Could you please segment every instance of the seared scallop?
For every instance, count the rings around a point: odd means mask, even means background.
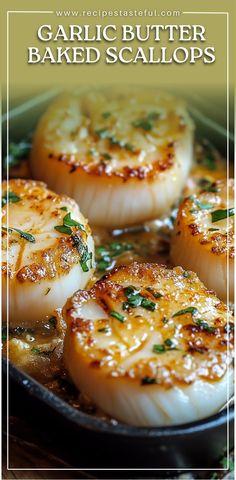
[[[188,175],[191,166],[193,153],[193,126],[184,104],[172,97],[152,89],[145,90],[137,87],[88,91],[66,95],[56,100],[39,122],[34,139],[31,157],[31,166],[35,178],[45,180],[49,186],[58,192],[70,195],[78,202],[83,213],[92,225],[107,227],[121,227],[134,224],[155,218],[169,213],[171,207],[179,197]]]
[[[145,426],[181,424],[205,417],[217,411],[227,399],[227,383],[231,394],[233,389],[232,382],[233,373],[232,368],[232,318],[226,307],[213,293],[209,292],[194,273],[185,271],[180,266],[171,270],[156,264],[144,264],[134,263],[128,266],[119,267],[98,282],[88,291],[78,291],[66,304],[62,312],[67,325],[64,349],[65,364],[74,383],[81,392],[87,395],[106,413],[127,424]]]
[[[174,265],[180,265],[187,269],[195,271],[208,288],[213,289],[221,299],[233,301],[234,247],[234,180],[219,180],[205,187],[200,194],[191,196],[185,199],[180,206],[175,226],[174,234],[172,240],[171,255]]]
[[[2,250],[3,318],[7,318],[7,308],[9,313],[10,326],[31,326],[42,320],[46,315],[50,315],[53,309],[63,306],[68,297],[79,288],[85,287],[93,272],[94,247],[90,229],[86,220],[80,212],[77,204],[71,199],[65,196],[61,196],[47,189],[45,183],[28,180],[21,180],[17,179],[3,182],[2,189],[3,194],[2,201]]]

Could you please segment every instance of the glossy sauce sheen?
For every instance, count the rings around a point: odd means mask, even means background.
[[[41,328],[32,329],[10,329],[9,351],[12,361],[43,383],[74,406],[92,414],[104,416],[100,409],[96,407],[84,396],[78,394],[69,381],[62,360],[62,349],[65,327],[60,311],[59,310],[48,317]],[[99,278],[116,265],[127,264],[133,261],[157,262],[171,266],[169,255],[169,240],[173,225],[173,220],[167,219],[163,221],[152,222],[139,227],[135,227],[128,230],[116,230],[110,231],[99,228],[93,228],[93,234],[97,250],[96,256],[98,266],[94,278],[90,283],[91,286],[95,280]],[[186,184],[184,194],[188,195],[201,190],[199,183],[203,178],[209,182],[213,182],[219,178],[224,178],[226,174],[225,169],[225,164],[216,151],[213,151],[213,168],[209,168],[209,162],[205,162],[206,154],[205,146],[197,146],[196,161],[191,174]],[[108,250],[108,260],[104,261],[104,256],[101,250]],[[20,177],[20,168],[12,172]],[[4,352],[6,348],[6,341],[3,346]],[[25,162],[22,168],[26,168]],[[26,172],[22,173],[25,177]]]

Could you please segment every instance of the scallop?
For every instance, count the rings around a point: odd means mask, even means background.
[[[93,273],[94,247],[90,228],[86,220],[80,212],[77,204],[71,199],[65,196],[61,196],[47,189],[44,183],[31,180],[14,179],[3,183],[2,188],[2,262],[3,308],[3,318],[7,318],[7,309],[10,326],[34,326],[58,307],[62,307],[69,296],[79,288],[84,288]]]
[[[229,180],[223,179],[208,185],[197,195],[193,195],[185,199],[180,206],[175,226],[171,249],[171,255],[174,265],[180,265],[187,269],[195,271],[208,288],[213,289],[222,300],[233,301],[234,279],[234,185],[233,179]]]
[[[107,227],[124,227],[168,214],[179,196],[187,178],[192,163],[193,151],[193,125],[182,102],[155,89],[131,88],[120,87],[78,92],[65,95],[57,99],[40,120],[34,138],[31,159],[31,165],[34,177],[45,181],[58,192],[70,195],[78,202],[83,213],[92,225]]]
[[[88,291],[78,291],[66,304],[62,312],[67,324],[64,349],[65,364],[74,383],[80,391],[91,398],[93,402],[107,414],[126,424],[141,426],[157,426],[181,424],[206,417],[218,411],[233,391],[232,379],[233,325],[231,316],[225,305],[212,293],[208,291],[195,274],[177,267],[172,270],[157,264],[133,264],[119,267],[99,281]]]

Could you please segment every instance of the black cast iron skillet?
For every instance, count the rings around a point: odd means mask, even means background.
[[[114,425],[75,409],[22,371],[3,359],[3,376],[5,388],[9,391],[9,412],[12,408],[18,411],[33,424],[36,431],[43,433],[45,444],[55,451],[71,465],[80,469],[115,468],[132,469],[144,469],[147,476],[147,469],[163,469],[163,478],[167,470],[174,469],[193,469],[202,470],[214,467],[215,463],[223,454],[227,445],[232,449],[233,439],[233,406],[208,418],[188,424],[170,427],[154,427],[150,428],[125,426],[120,424]],[[50,92],[24,104],[10,113],[9,124],[10,140],[18,141],[28,134],[45,108],[48,102],[58,92]],[[195,102],[193,111],[200,133],[205,133],[224,154],[226,142],[226,133],[223,127],[214,120],[208,118],[199,111]],[[5,137],[7,117],[3,116],[3,136]],[[230,144],[232,148],[232,137],[230,133]],[[3,401],[7,402],[6,394]]]
[[[213,467],[222,455],[227,444],[227,437],[231,449],[233,442],[233,407],[232,407],[206,419],[182,425],[170,427],[133,427],[119,424],[115,425],[77,410],[64,401],[13,365],[9,363],[9,402],[12,407],[17,403],[22,412],[35,427],[44,430],[45,438],[51,441],[56,451],[72,465],[80,469],[93,468],[116,468],[171,469],[204,469]],[[5,380],[7,376],[7,361],[3,359],[3,369]]]

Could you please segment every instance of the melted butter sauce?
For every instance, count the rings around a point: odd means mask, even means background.
[[[39,327],[33,330],[28,330],[19,328],[9,331],[9,355],[12,362],[73,406],[86,412],[107,419],[107,417],[92,404],[89,399],[80,394],[71,383],[63,366],[63,341],[65,330],[65,324],[62,318],[60,310],[56,310],[50,319],[46,319]],[[109,231],[99,228],[92,228],[97,252],[97,267],[93,279],[86,288],[90,288],[95,281],[117,265],[128,264],[134,261],[160,263],[171,267],[169,256],[169,242],[177,209],[177,205],[169,218],[153,221],[143,225],[120,230]],[[226,162],[215,149],[205,142],[196,146],[195,163],[185,186],[182,198],[202,190],[203,180],[212,183],[217,180],[226,177]],[[20,165],[11,172],[13,177],[29,177],[27,162],[23,161]],[[3,354],[6,355],[7,349],[7,341],[3,342]],[[116,420],[108,420],[116,424]]]

